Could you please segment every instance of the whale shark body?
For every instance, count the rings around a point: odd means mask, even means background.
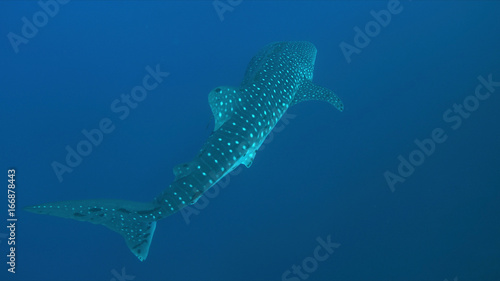
[[[123,236],[130,250],[142,261],[147,258],[157,221],[173,214],[185,207],[196,202],[202,194],[227,174],[241,164],[250,167],[258,149],[288,108],[293,105],[306,100],[322,100],[328,102],[342,112],[344,107],[340,99],[331,91],[312,83],[314,65],[317,50],[314,45],[308,42],[279,42],[266,45],[250,62],[240,87],[217,87],[209,93],[209,101],[215,120],[215,128],[197,155],[191,162],[174,166],[175,181],[151,202],[143,203],[122,200],[106,199],[63,201],[32,206],[24,208],[35,213],[51,215],[104,225]]]

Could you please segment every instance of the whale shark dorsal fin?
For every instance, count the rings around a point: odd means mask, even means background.
[[[232,87],[222,86],[216,88],[209,93],[209,102],[215,121],[215,125],[214,132],[226,121],[230,118],[235,109],[236,104],[242,99],[239,96],[239,89]]]
[[[334,92],[330,90],[320,86],[316,85],[310,80],[306,80],[300,87],[295,95],[293,100],[290,106],[294,105],[303,101],[313,100],[317,100],[329,102],[331,104],[341,112],[344,110],[344,106],[342,102],[338,96],[336,96]]]

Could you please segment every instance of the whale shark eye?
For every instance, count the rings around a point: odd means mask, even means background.
[[[222,94],[222,90],[220,88],[216,88],[215,91],[215,92],[220,94],[221,92]]]

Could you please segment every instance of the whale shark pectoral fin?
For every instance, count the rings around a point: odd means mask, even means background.
[[[329,102],[331,104],[341,112],[344,110],[344,106],[342,102],[338,96],[332,91],[326,88],[316,85],[310,80],[306,80],[299,88],[290,106],[294,105],[303,101],[313,100],[317,100]]]
[[[236,108],[236,106],[241,100],[239,96],[239,89],[232,87],[225,86],[221,86],[216,88],[209,93],[209,102],[215,121],[215,126],[214,131],[216,130],[229,119]]]

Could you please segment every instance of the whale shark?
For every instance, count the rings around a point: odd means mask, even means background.
[[[151,202],[139,202],[111,199],[79,200],[53,202],[26,207],[27,211],[93,223],[103,225],[123,236],[129,249],[141,262],[147,258],[157,221],[172,215],[188,205],[196,203],[203,193],[241,164],[250,167],[260,146],[289,107],[301,102],[311,100],[327,101],[340,111],[344,111],[344,105],[333,91],[312,83],[314,66],[317,52],[316,48],[311,42],[275,42],[264,47],[251,59],[241,84],[237,87],[221,86],[210,91],[208,98],[215,122],[214,129],[195,158],[190,162],[177,165],[173,169],[175,180]]]

